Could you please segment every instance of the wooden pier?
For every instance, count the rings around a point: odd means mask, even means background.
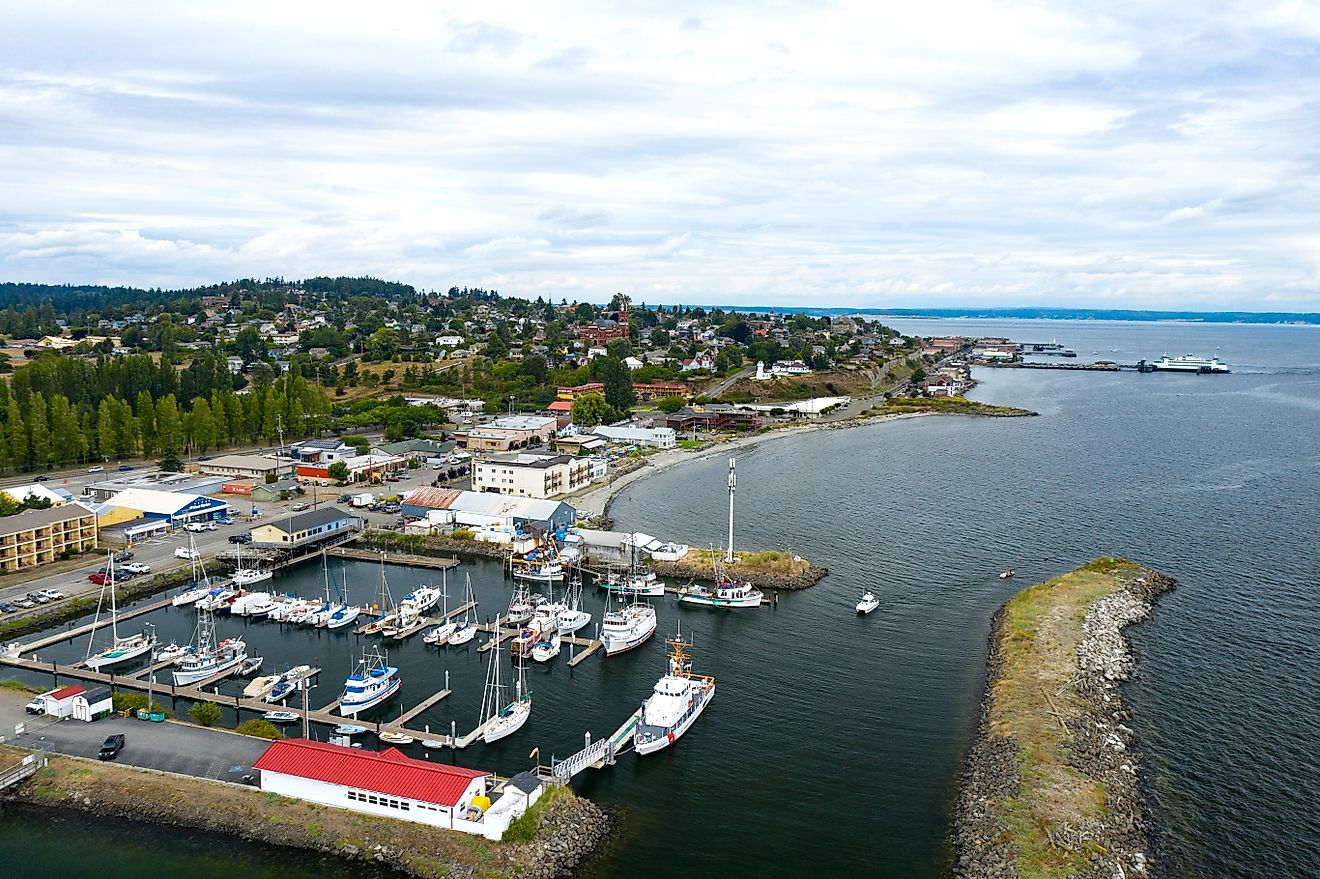
[[[111,619],[108,617],[31,641],[11,646],[17,648],[17,654],[30,653],[48,646],[81,637],[111,624]],[[165,597],[152,602],[125,610],[117,610],[118,623],[171,605],[172,597]]]
[[[450,689],[443,689],[420,702],[411,709],[404,712],[399,718],[397,724],[402,725],[436,704],[451,694]]]
[[[416,622],[402,631],[391,636],[394,640],[402,640],[415,634],[429,627],[439,625],[460,615],[477,606],[477,602],[472,601],[445,613],[437,615],[420,617]],[[398,615],[398,611],[393,611],[378,620],[373,620],[352,630],[354,635],[369,634],[380,634],[396,620]],[[377,625],[383,621],[384,625]],[[374,627],[375,631],[368,631]]]
[[[380,551],[343,546],[339,546],[327,550],[327,555],[338,558],[365,561],[379,562],[383,560],[387,564],[445,570],[457,567],[460,563],[456,557],[447,558],[403,553],[384,553]]]
[[[567,644],[585,649],[575,654],[568,662],[569,667],[574,667],[603,647],[603,642],[597,639],[587,639],[569,635],[561,635],[561,644]],[[520,633],[521,628],[501,628],[497,636],[494,624],[477,624],[478,631],[493,635],[492,638],[478,648],[479,653],[488,652],[496,642],[496,637],[501,644]]]

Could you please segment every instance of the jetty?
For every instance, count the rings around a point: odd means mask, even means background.
[[[598,639],[588,639],[570,635],[561,635],[561,643],[571,645],[583,649],[571,657],[568,662],[570,669],[580,663],[603,647],[603,642]],[[478,653],[486,653],[497,643],[501,644],[520,633],[521,628],[507,628],[501,627],[497,632],[494,624],[478,624],[476,628],[481,632],[493,635],[490,639],[478,647]]]
[[[567,782],[574,776],[588,768],[603,768],[614,764],[619,755],[626,752],[627,746],[631,744],[642,715],[640,707],[611,735],[592,743],[589,731],[585,736],[585,744],[583,749],[562,761],[551,759],[551,776],[557,780]]]
[[[54,633],[50,635],[30,641],[8,645],[10,650],[18,654],[31,653],[51,645],[75,639],[111,625],[112,620],[108,616],[103,619]],[[171,605],[172,597],[166,597],[127,609],[118,609],[117,618],[119,623]]]
[[[477,607],[477,601],[472,601],[441,614],[420,616],[416,622],[391,637],[397,640],[402,640],[430,627],[442,624]],[[380,634],[383,629],[393,624],[398,619],[398,611],[395,610],[355,628],[352,633],[356,635],[369,634]]]
[[[393,552],[387,553],[380,551],[347,546],[337,546],[325,551],[328,556],[344,559],[377,562],[383,561],[387,564],[443,570],[451,569],[461,564],[456,557],[444,558],[444,557]]]

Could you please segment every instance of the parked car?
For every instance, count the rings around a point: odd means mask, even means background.
[[[352,499],[352,494],[342,494],[336,499],[336,503],[349,503]]]
[[[294,512],[299,512],[307,510],[309,505],[306,503],[299,502],[292,505],[291,510]]]
[[[125,472],[135,470],[134,466],[130,465],[121,465],[117,468],[119,472]]]
[[[27,609],[35,607],[36,603],[26,598],[19,598],[14,601],[14,603],[18,608]]]
[[[126,562],[134,558],[134,552],[127,550],[122,550],[114,554],[114,560],[118,562]]]
[[[188,547],[177,547],[174,552],[175,557],[178,558],[190,560],[200,558],[200,553]]]
[[[219,525],[225,526],[234,525],[234,520],[228,517],[225,517],[215,520]]]
[[[124,734],[114,734],[107,737],[101,747],[98,756],[100,760],[109,760],[114,759],[125,746],[126,740]]]
[[[204,524],[204,529],[208,531],[214,531],[218,530],[219,526],[215,521],[209,521]]]
[[[0,613],[12,613],[18,610],[18,606],[8,601],[0,602]]]
[[[188,522],[185,526],[187,531],[196,533],[205,531],[206,529],[204,524],[199,522]]]
[[[136,575],[124,568],[120,568],[116,573],[115,577],[118,582],[124,582],[132,579]]]
[[[48,603],[51,599],[40,592],[28,592],[25,597],[29,600],[39,603]]]
[[[201,455],[203,456],[198,456],[197,461],[202,462],[212,460],[213,456],[205,455]]]
[[[39,594],[46,596],[50,601],[59,600],[64,598],[67,596],[62,591],[55,589],[45,589],[39,590]]]
[[[34,477],[34,482],[43,482],[48,481],[50,477],[42,475],[43,476],[38,476]]]
[[[124,570],[133,574],[145,574],[150,573],[151,569],[149,565],[142,563],[137,563],[135,562],[124,565]]]
[[[241,533],[237,534],[229,535],[228,542],[235,544],[249,544],[253,541],[251,535],[247,533]]]

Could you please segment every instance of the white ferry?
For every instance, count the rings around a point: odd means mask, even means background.
[[[1228,365],[1220,361],[1218,357],[1208,359],[1190,354],[1177,357],[1170,357],[1166,355],[1151,364],[1156,371],[1168,371],[1187,372],[1201,374],[1224,374],[1232,372]]]

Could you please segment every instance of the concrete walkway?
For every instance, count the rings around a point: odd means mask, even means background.
[[[91,723],[67,719],[59,722],[49,717],[26,714],[23,707],[30,697],[8,691],[0,691],[0,733],[17,746],[95,759],[105,738],[114,733],[125,734],[126,744],[114,762],[145,768],[160,770],[207,779],[240,782],[245,774],[253,774],[252,765],[266,749],[269,743],[260,739],[179,723],[152,723],[115,716]],[[13,736],[15,724],[25,724],[26,732],[17,738]]]

